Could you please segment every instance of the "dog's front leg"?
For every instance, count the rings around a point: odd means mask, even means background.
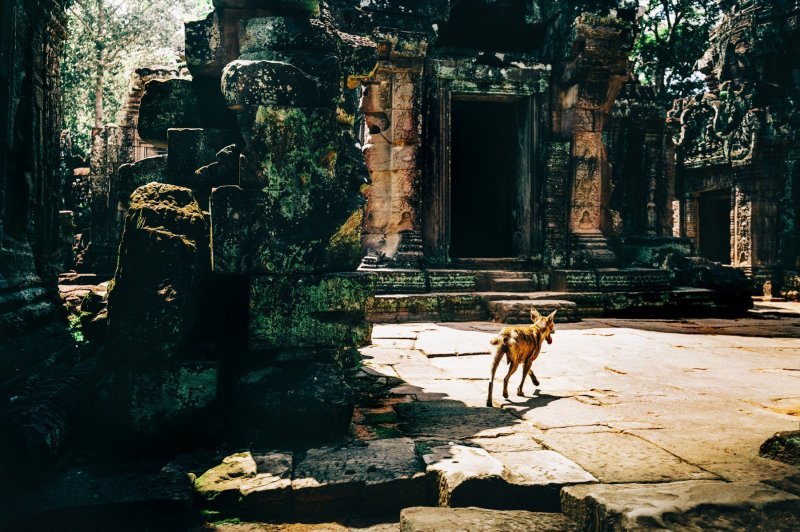
[[[531,369],[529,372],[530,377],[532,382],[533,382],[534,386],[539,386],[539,384],[540,384],[538,380]]]
[[[522,378],[516,394],[519,396],[523,396],[523,386],[526,378],[530,371],[530,368],[532,364],[533,360],[530,358],[525,361],[523,368]]]

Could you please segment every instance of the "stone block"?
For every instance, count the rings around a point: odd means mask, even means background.
[[[594,292],[598,290],[596,273],[592,270],[553,270],[550,275],[550,290],[561,292]]]
[[[292,487],[295,510],[305,516],[321,516],[344,515],[355,512],[359,515],[383,515],[396,513],[404,507],[434,503],[426,482],[423,462],[416,453],[414,442],[406,437],[359,442],[349,446],[312,449],[296,464]]]
[[[315,20],[294,18],[279,16],[248,19],[241,22],[239,37],[239,48],[242,55],[251,54],[267,50],[291,50],[317,52],[315,53],[336,51],[336,42],[333,36],[322,24]]]
[[[167,140],[167,130],[171,128],[195,128],[201,126],[200,120],[201,112],[192,85],[192,81],[188,79],[171,79],[163,81],[157,80],[149,81],[145,86],[145,92],[142,98],[139,110],[138,127],[139,136],[146,142],[159,146],[166,146]]]
[[[218,363],[205,361],[183,361],[169,364],[159,368],[150,369],[126,366],[111,370],[105,374],[97,387],[98,422],[103,419],[104,435],[115,445],[122,447],[148,446],[169,448],[170,443],[185,439],[188,434],[202,433],[203,421],[217,397],[218,379]]]
[[[364,0],[362,3],[362,8],[368,11],[381,12],[403,15],[409,15],[436,20],[446,20],[449,14],[450,2],[446,0]]]
[[[247,208],[242,188],[237,186],[224,186],[212,189],[210,204],[211,236],[211,268],[214,273],[223,274],[239,273],[246,271],[244,243],[247,239],[248,229],[245,219]]]
[[[211,183],[203,183],[196,171],[201,168],[217,161],[217,153],[225,147],[235,143],[238,139],[237,133],[230,130],[188,128],[178,129],[172,128],[167,131],[168,145],[167,172],[168,182],[175,185],[191,188],[197,197],[203,210],[208,210],[207,200],[209,196]]]
[[[130,195],[139,187],[152,182],[165,182],[167,173],[166,171],[167,163],[166,156],[160,155],[142,159],[133,163],[121,165],[118,171],[118,181],[117,185],[119,193],[120,200],[127,204],[130,199]]]
[[[478,505],[491,505],[500,494],[505,483],[503,477],[505,469],[502,463],[493,457],[484,449],[453,444],[432,447],[423,456],[427,472],[434,480],[434,485],[439,486],[437,505],[454,507]]]
[[[287,514],[291,503],[291,479],[293,458],[291,453],[272,451],[254,454],[249,451],[228,455],[216,466],[206,471],[195,480],[194,487],[195,493],[201,500],[204,507],[228,516],[251,516],[263,519]]]
[[[208,269],[208,226],[206,218],[189,189],[161,183],[150,183],[139,188],[132,194],[119,253],[119,258],[113,286],[108,295],[108,334],[107,351],[113,360],[131,360],[141,364],[166,360],[176,356],[189,338],[196,318],[199,286]]]
[[[427,277],[424,271],[418,270],[380,270],[376,272],[377,282],[377,289],[376,293],[381,294],[404,293],[423,293],[428,291]]]
[[[394,143],[407,143],[409,144],[418,142],[419,136],[417,127],[416,118],[412,110],[393,109],[391,122],[392,126],[392,138]]]
[[[239,110],[249,106],[269,105],[304,108],[320,107],[331,101],[331,94],[324,94],[319,85],[318,81],[294,65],[285,62],[264,60],[255,61],[247,60],[237,60],[227,65],[223,73],[221,83],[223,95],[229,108]]]
[[[369,274],[351,273],[320,276],[272,276],[254,277],[251,282],[249,340],[250,347],[257,350],[284,348],[335,348],[364,345],[369,342],[371,327],[365,320],[367,306],[375,291],[375,278]]]
[[[561,513],[532,512],[520,510],[497,510],[482,508],[446,508],[410,507],[402,510],[400,514],[400,531],[405,532],[447,532],[451,531],[470,532],[483,532],[489,530],[494,530],[508,532],[559,532],[570,529],[575,525]]]
[[[557,310],[556,323],[563,323],[576,322],[581,320],[576,302],[562,300],[547,300],[495,300],[488,302],[488,308],[493,320],[508,324],[530,324],[530,311],[532,307],[537,309],[543,316]]]
[[[391,108],[391,102],[392,92],[390,83],[387,81],[381,81],[376,83],[369,83],[364,87],[361,104],[363,112],[367,113],[376,112],[384,112]]]
[[[402,145],[398,146],[393,146],[391,156],[391,170],[407,170],[416,168],[418,151],[416,145]]]
[[[579,529],[586,530],[698,529],[735,529],[748,530],[756,528],[779,530],[796,529],[800,524],[800,497],[760,483],[708,481],[687,481],[681,482],[650,484],[629,484],[572,486],[564,489],[561,496],[564,513],[576,521]]]
[[[346,382],[340,365],[336,363],[293,362],[276,364],[247,372],[239,378],[235,390],[233,417],[236,421],[234,438],[246,444],[263,445],[272,445],[277,443],[318,442],[339,438],[348,431],[354,408],[354,395]]]
[[[215,10],[208,14],[206,18],[185,22],[185,43],[187,66],[192,76],[197,77],[203,76],[219,78],[226,63],[225,38],[220,12]]]
[[[318,0],[213,0],[214,6],[220,8],[245,9],[290,10],[306,13],[314,13],[319,11],[319,4]]]
[[[476,272],[460,271],[428,270],[427,274],[431,291],[468,292],[476,290],[477,280],[477,276]]]

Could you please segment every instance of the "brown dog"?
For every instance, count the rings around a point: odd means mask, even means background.
[[[538,356],[545,340],[550,345],[554,331],[554,320],[557,310],[545,317],[540,315],[536,309],[531,308],[531,319],[534,325],[506,327],[502,329],[498,336],[490,341],[494,353],[487,402],[487,407],[492,407],[492,395],[495,372],[504,354],[510,367],[504,380],[503,397],[508,399],[508,381],[519,365],[523,366],[522,380],[517,391],[518,397],[523,395],[522,388],[528,373],[535,387],[540,385],[531,368],[532,363]]]

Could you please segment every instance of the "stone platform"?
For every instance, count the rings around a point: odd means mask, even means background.
[[[710,289],[671,285],[670,271],[639,268],[620,269],[606,268],[594,270],[565,270],[543,271],[443,269],[415,270],[374,270],[378,280],[378,294],[368,309],[368,319],[374,323],[445,322],[461,322],[489,320],[505,323],[527,323],[527,315],[532,307],[549,312],[558,309],[557,322],[577,322],[583,318],[606,317],[648,317],[724,315],[741,313],[739,302],[730,300],[724,292]]]

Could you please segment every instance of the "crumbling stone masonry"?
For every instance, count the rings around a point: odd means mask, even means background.
[[[67,329],[56,294],[56,277],[61,266],[59,220],[64,175],[59,166],[61,116],[59,106],[59,49],[64,37],[63,3],[54,1],[32,2],[5,1],[0,8],[0,426],[0,471],[25,462],[34,472],[38,466],[46,466],[60,451],[78,413],[82,388],[72,371],[77,363],[77,352]]]
[[[699,64],[706,77],[707,92],[675,102],[669,121],[674,125],[678,159],[677,174],[679,210],[676,217],[678,233],[690,239],[704,257],[741,269],[758,279],[757,289],[768,296],[795,291],[799,261],[797,230],[799,193],[796,188],[798,161],[797,115],[798,84],[794,74],[798,60],[798,10],[794,3],[750,0],[743,2],[719,2],[726,15],[712,36],[710,47]]]
[[[188,75],[184,70],[165,68],[139,68],[132,72],[128,95],[124,104],[118,113],[116,122],[92,131],[90,161],[89,191],[90,201],[88,207],[89,226],[76,228],[83,244],[77,265],[80,270],[94,272],[104,277],[111,276],[116,266],[117,253],[129,196],[136,187],[144,183],[128,183],[126,171],[119,171],[123,165],[154,157],[160,157],[143,164],[155,164],[163,159],[164,148],[142,141],[137,131],[139,108],[146,84],[151,81],[180,78]]]

